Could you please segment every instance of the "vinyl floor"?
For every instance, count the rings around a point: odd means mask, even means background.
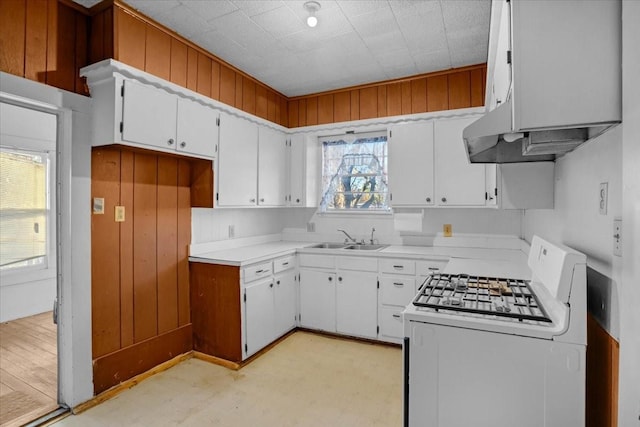
[[[57,326],[53,324],[51,311],[44,313],[0,324],[0,426],[4,427],[21,425],[57,409]]]
[[[237,372],[198,359],[189,359],[144,381],[138,385],[97,406],[78,415],[72,415],[54,424],[55,427],[127,426],[259,426],[263,427],[308,426],[400,426],[402,421],[402,356],[399,348],[335,338],[299,331],[289,336],[274,347]]]

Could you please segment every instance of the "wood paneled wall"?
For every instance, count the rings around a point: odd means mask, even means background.
[[[70,2],[59,0],[0,0],[0,70],[15,75],[70,91],[87,95],[88,91],[84,82],[79,76],[79,69],[88,64],[88,11],[80,6]]]
[[[104,214],[92,214],[92,305],[93,359],[122,350],[190,324],[188,246],[191,240],[190,215],[190,190],[191,168],[189,160],[150,152],[133,151],[118,147],[99,147],[92,150],[92,198],[104,198]],[[125,206],[125,222],[115,222],[115,206]]]
[[[587,314],[587,354],[586,397],[586,427],[618,427],[618,385],[619,343],[611,337],[592,315]]]
[[[287,127],[287,98],[248,75],[228,64],[168,29],[121,3],[116,1],[99,4],[100,8],[92,11],[90,42],[92,63],[103,59],[112,58],[234,107]]]
[[[484,106],[484,98],[486,74],[486,63],[474,66],[466,67],[423,75],[395,81],[384,82],[293,98],[288,101],[288,124],[289,128],[355,120],[463,108]]]

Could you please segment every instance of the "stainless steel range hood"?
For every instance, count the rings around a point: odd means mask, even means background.
[[[590,138],[603,131],[609,126],[601,126],[536,130],[520,132],[513,132],[512,119],[511,100],[508,100],[464,129],[463,136],[467,150],[470,163],[514,163],[544,161],[553,161],[558,157],[572,150]]]

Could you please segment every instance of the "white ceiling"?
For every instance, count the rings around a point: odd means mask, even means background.
[[[320,0],[321,8],[317,14],[319,22],[315,28],[306,27],[305,20],[308,15],[301,0],[125,0],[129,5],[178,33],[222,59],[289,97],[380,81],[486,62],[487,56],[490,8],[490,0]],[[73,0],[88,7],[99,1],[95,0]]]

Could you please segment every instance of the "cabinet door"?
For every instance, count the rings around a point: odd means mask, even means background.
[[[338,333],[358,336],[370,338],[377,338],[377,275],[373,273],[341,271],[337,273],[336,296],[336,328]]]
[[[510,1],[502,1],[493,3],[501,7],[497,39],[497,47],[494,65],[493,83],[491,87],[493,95],[489,106],[491,110],[503,103],[507,100],[508,94],[511,88],[512,77],[511,68],[511,63],[508,59],[508,53],[511,49],[511,30]]]
[[[331,273],[322,271],[307,269],[300,269],[300,303],[301,325],[304,327],[332,332],[336,332],[336,312],[335,273]]]
[[[433,205],[434,175],[433,167],[434,163],[434,148],[433,121],[422,123],[414,123],[395,126],[390,130],[388,178],[391,195],[391,202],[393,206],[414,206]]]
[[[257,125],[246,120],[227,114],[221,113],[220,122],[220,133],[218,163],[218,175],[216,179],[218,183],[218,206],[255,206],[257,194],[257,162],[258,134]]]
[[[286,138],[282,132],[262,126],[259,127],[258,146],[258,204],[264,206],[284,206],[286,203],[287,155]]]
[[[295,270],[291,269],[281,273],[275,276],[275,315],[276,327],[275,325],[276,338],[281,336],[295,327],[296,323],[296,317],[297,309],[296,305]]]
[[[122,140],[128,142],[137,143],[164,149],[175,149],[176,143],[177,97],[159,89],[132,81],[124,80],[124,86]]]
[[[205,157],[214,158],[217,150],[218,140],[218,128],[217,124],[218,112],[212,108],[203,105],[189,99],[178,98],[177,144],[177,150],[186,153]]]
[[[305,139],[303,135],[292,135],[290,141],[289,172],[289,202],[290,206],[304,206],[305,170]]]
[[[246,297],[245,308],[246,342],[246,356],[253,354],[263,348],[270,343],[276,338],[275,329],[274,288],[273,280],[269,278],[251,284],[245,288],[245,293]]]
[[[475,117],[440,120],[435,121],[435,173],[436,203],[440,206],[485,206],[485,164],[470,164],[468,160],[462,137],[463,129],[479,117]]]

